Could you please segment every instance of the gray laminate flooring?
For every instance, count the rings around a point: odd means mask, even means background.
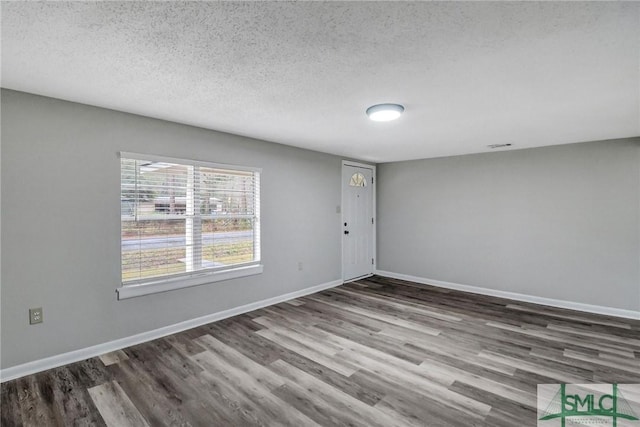
[[[425,286],[376,276],[97,357],[2,384],[1,426],[250,426],[254,425],[325,426],[536,426],[536,384],[547,383],[640,383],[640,321],[600,316]]]

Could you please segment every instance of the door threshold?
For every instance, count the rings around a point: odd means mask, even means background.
[[[343,284],[349,283],[355,281],[370,277],[371,277],[375,274],[372,273],[361,276],[358,276],[358,277],[346,280],[343,280]]]

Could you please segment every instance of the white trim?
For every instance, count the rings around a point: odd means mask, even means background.
[[[116,289],[118,296],[118,300],[126,299],[135,297],[169,291],[227,280],[237,278],[260,274],[263,272],[263,265],[259,264],[244,266],[231,269],[215,271],[201,270],[200,275],[198,272],[190,273],[188,277],[182,276],[166,279],[161,279],[155,282],[146,282],[135,284],[130,284],[124,285]]]
[[[372,237],[373,241],[372,243],[373,247],[372,250],[372,254],[374,261],[372,265],[372,275],[377,269],[377,225],[378,227],[377,218],[377,185],[378,181],[377,176],[377,169],[374,165],[372,173],[373,182],[372,189],[373,193],[372,202],[372,213],[374,220],[374,224]]]
[[[354,161],[346,160],[342,160],[342,166],[350,166],[363,168],[368,169],[375,171],[376,167],[375,165],[358,162]]]
[[[343,233],[344,213],[344,184],[342,181],[344,178],[344,167],[349,166],[370,169],[372,173],[373,182],[372,187],[372,215],[374,219],[374,225],[372,233],[372,254],[374,261],[372,265],[371,275],[373,275],[377,269],[377,181],[377,169],[376,165],[347,160],[342,160],[340,175],[341,177],[341,229],[341,276],[345,281],[344,272],[344,237]],[[349,281],[357,280],[358,278],[354,279],[349,279]]]
[[[454,283],[430,279],[387,271],[377,270],[375,274],[386,277],[409,281],[421,284],[485,295],[549,306],[603,315],[640,320],[640,311],[636,311],[604,306],[594,305],[570,301],[541,297],[530,295],[492,289]]]
[[[210,162],[190,159],[182,158],[176,158],[164,156],[127,152],[120,152],[118,157],[127,159],[157,162],[173,163],[181,165],[190,165],[207,167],[216,169],[220,169],[253,172],[262,173],[262,168],[229,164]]]
[[[76,362],[162,337],[234,316],[293,299],[301,297],[344,284],[342,280],[335,280],[322,284],[274,297],[193,319],[112,341],[22,364],[0,370],[0,382],[4,382],[39,372]]]

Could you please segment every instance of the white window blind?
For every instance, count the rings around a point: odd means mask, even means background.
[[[150,283],[223,271],[260,263],[260,174],[258,169],[238,167],[186,160],[164,158],[121,152],[121,258],[123,286]]]

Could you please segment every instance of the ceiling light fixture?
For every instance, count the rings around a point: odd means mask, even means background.
[[[379,104],[369,107],[366,111],[366,113],[371,120],[376,121],[382,121],[382,122],[394,120],[400,117],[404,110],[404,106],[397,104]]]

